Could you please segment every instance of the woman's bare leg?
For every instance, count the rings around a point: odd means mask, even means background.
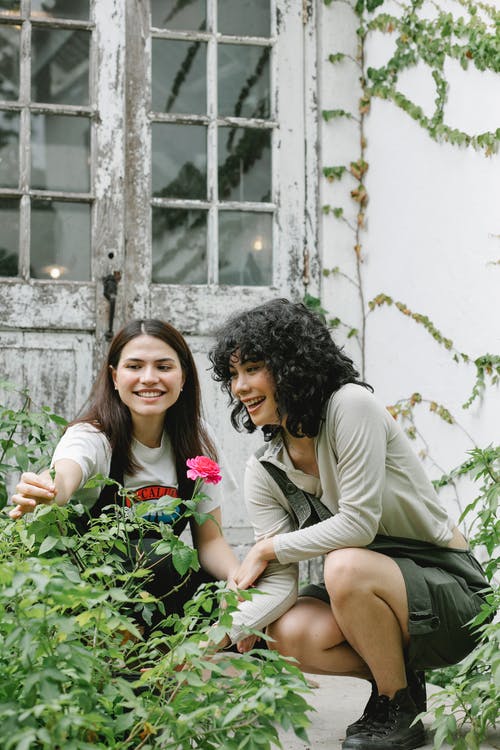
[[[407,686],[403,650],[409,640],[408,627],[408,608],[406,588],[402,574],[397,564],[387,556],[370,550],[358,548],[347,548],[330,552],[325,563],[325,582],[331,601],[331,606],[335,621],[348,642],[366,664],[376,682],[379,693],[393,697],[397,690]]]
[[[346,641],[336,622],[330,607],[323,601],[310,597],[300,597],[295,606],[267,628],[267,632],[275,641],[269,645],[284,655],[294,657],[299,663],[300,668],[305,672],[316,674],[346,675],[369,679],[371,675],[364,661]]]

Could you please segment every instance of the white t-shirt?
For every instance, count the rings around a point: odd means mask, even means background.
[[[111,446],[107,437],[90,423],[81,423],[69,427],[57,445],[52,460],[52,466],[60,459],[71,459],[79,465],[82,471],[82,480],[72,499],[81,503],[88,508],[92,507],[100,495],[102,487],[83,488],[87,481],[92,477],[98,474],[109,476],[111,461]],[[148,501],[153,502],[164,496],[177,497],[178,485],[174,456],[169,437],[164,432],[160,447],[150,448],[132,438],[132,451],[134,459],[143,467],[133,476],[125,474],[123,478],[123,485],[136,493],[140,501]],[[201,500],[197,507],[200,512],[207,513],[220,506],[222,498],[221,483],[217,485],[204,485],[202,489],[209,498]],[[170,522],[178,515],[174,512],[153,513],[145,516],[151,520]]]

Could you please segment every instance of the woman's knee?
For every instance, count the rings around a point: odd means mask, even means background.
[[[267,634],[272,640],[268,645],[283,655],[295,655],[300,648],[307,636],[306,624],[301,613],[296,612],[294,608],[290,610],[268,626],[266,630]]]
[[[330,552],[325,559],[324,574],[325,585],[331,600],[339,601],[347,597],[351,597],[356,593],[366,589],[368,578],[366,574],[369,562],[366,558],[366,550],[358,548],[344,548]]]
[[[337,645],[345,639],[336,622],[328,604],[311,597],[300,597],[296,605],[267,628],[267,633],[274,640],[269,645],[284,655],[292,656],[301,662],[314,650],[324,650]]]

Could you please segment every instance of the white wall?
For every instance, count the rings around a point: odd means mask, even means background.
[[[365,180],[369,198],[366,230],[363,234],[363,284],[367,301],[382,292],[407,304],[411,310],[427,315],[457,349],[474,357],[487,353],[500,353],[500,155],[487,158],[483,153],[434,142],[420,126],[389,102],[375,100],[366,122],[368,172]],[[366,377],[384,403],[391,404],[415,391],[446,406],[481,447],[499,440],[500,389],[488,389],[486,398],[465,412],[461,406],[470,394],[475,374],[473,365],[460,365],[418,325],[393,308],[380,308],[369,315],[367,323]],[[333,3],[328,9],[321,3],[320,22],[320,109],[342,108],[356,112],[359,95],[358,76],[354,63],[347,61],[335,66],[327,62],[328,54],[340,51],[355,54],[355,19],[346,3]],[[476,133],[500,127],[499,76],[453,65],[446,69],[451,86],[446,121],[455,127]],[[418,409],[419,425],[439,466],[448,470],[460,462],[473,443],[457,428],[444,424],[423,405]],[[352,122],[336,120],[321,125],[322,167],[346,164],[358,157],[358,130]],[[321,230],[324,269],[338,266],[349,275],[355,275],[352,233],[334,217],[323,216]],[[333,314],[355,325],[360,325],[359,300],[354,285],[337,276],[323,280],[322,303]],[[432,81],[425,70],[418,68],[400,80],[403,91],[430,113],[434,97]],[[355,207],[348,193],[355,186],[349,175],[339,183],[321,182],[321,204],[343,205],[347,215],[355,216]],[[368,43],[367,65],[381,65],[393,43],[388,34]],[[359,365],[359,352],[352,338],[345,347]],[[440,470],[427,459],[430,476],[439,476]],[[447,494],[451,512],[458,515],[451,492]],[[462,488],[462,503],[470,496],[470,488]]]

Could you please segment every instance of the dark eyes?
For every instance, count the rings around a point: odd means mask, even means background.
[[[257,372],[264,366],[260,363],[247,363],[247,364],[242,365],[244,372],[251,374]],[[238,373],[235,371],[230,371],[229,376],[231,380],[237,377]]]
[[[138,370],[142,368],[144,366],[138,363],[129,363],[124,366],[128,369],[134,370]],[[167,364],[161,364],[157,366],[157,369],[163,372],[173,369],[171,365]]]

